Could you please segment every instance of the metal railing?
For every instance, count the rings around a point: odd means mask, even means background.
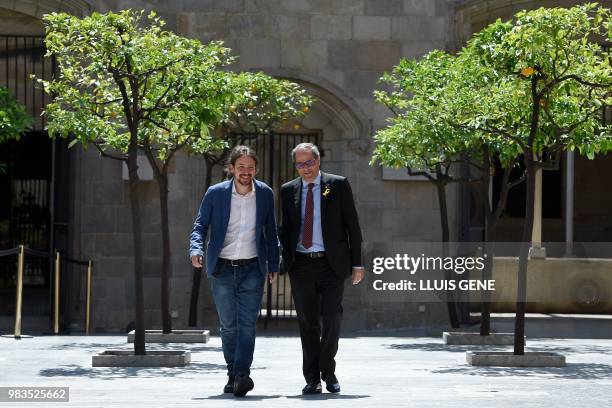
[[[92,284],[93,264],[93,260],[83,261],[76,260],[65,256],[63,258],[59,251],[54,251],[55,260],[54,265],[54,294],[53,317],[53,333],[58,335],[59,331],[60,305],[60,286],[61,262],[63,261],[82,266],[87,266],[86,299],[85,324],[85,332],[89,335],[91,316],[91,302]],[[23,280],[26,255],[50,259],[54,256],[52,253],[40,251],[24,247],[26,245],[19,245],[18,247],[6,250],[0,250],[0,257],[12,256],[17,255],[16,302],[14,332],[12,336],[16,339],[22,339],[22,315],[23,293]]]
[[[50,102],[50,98],[32,76],[47,80],[51,80],[57,71],[56,56],[45,57],[46,50],[43,36],[0,34],[0,85],[8,88],[18,101],[24,105],[27,111],[34,119],[33,130],[43,130],[46,126],[46,116],[41,114],[46,104]]]

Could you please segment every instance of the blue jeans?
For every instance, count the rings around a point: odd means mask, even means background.
[[[256,322],[261,306],[265,277],[261,273],[256,259],[247,265],[234,267],[227,265],[218,264],[211,278],[211,288],[220,323],[220,331],[224,356],[228,369],[228,375],[249,375],[252,362],[255,344]]]

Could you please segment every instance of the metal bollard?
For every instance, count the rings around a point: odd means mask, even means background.
[[[16,291],[17,289],[16,298],[16,316],[14,332],[14,336],[17,340],[21,338],[21,324],[22,302],[23,280],[24,267],[25,255],[25,245],[19,245],[18,265],[17,278]]]

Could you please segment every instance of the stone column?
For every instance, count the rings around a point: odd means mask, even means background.
[[[542,173],[543,169],[537,168],[535,176],[535,185],[534,208],[534,220],[532,232],[532,246],[530,250],[530,258],[546,258],[546,250],[542,246]]]

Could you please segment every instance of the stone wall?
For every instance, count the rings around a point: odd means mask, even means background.
[[[516,13],[523,10],[530,10],[542,7],[571,7],[579,4],[590,3],[592,1],[570,0],[467,0],[459,3],[456,10],[456,15],[457,45],[464,43],[472,34],[477,32],[492,22],[499,18],[503,21],[508,20]],[[608,8],[612,6],[612,1],[608,0],[600,0],[599,4]]]
[[[297,80],[317,97],[317,102],[304,122],[305,128],[322,131],[323,170],[349,177],[355,197],[365,240],[366,260],[372,248],[384,248],[386,242],[395,240],[434,241],[440,238],[439,216],[435,190],[425,181],[383,181],[381,167],[369,165],[374,131],[386,125],[390,112],[375,103],[372,94],[382,73],[391,69],[403,57],[417,57],[433,49],[452,49],[455,43],[454,1],[432,0],[179,0],[172,1],[98,0],[92,2],[70,2],[70,7],[83,3],[82,12],[117,10],[128,8],[155,10],[168,22],[167,28],[183,35],[207,41],[222,39],[239,57],[233,68],[240,70],[262,70],[276,76]],[[94,259],[96,266],[94,286],[94,329],[111,331],[124,329],[133,317],[133,283],[128,192],[119,163],[99,156],[91,149],[79,153],[77,170],[79,182],[74,199],[79,208],[75,214],[75,256]],[[176,312],[175,327],[186,327],[192,270],[187,260],[188,237],[203,191],[205,168],[202,159],[178,154],[170,180],[170,217],[172,244],[172,309]],[[367,283],[345,290],[345,328],[350,329],[386,328],[423,325],[444,320],[444,313],[439,305],[418,309],[416,304],[383,304],[376,302],[368,292]],[[146,313],[146,327],[159,327],[159,281],[160,241],[157,191],[154,181],[143,182],[143,194]],[[200,299],[200,324],[211,325],[217,321],[205,278]],[[456,236],[456,190],[449,187],[450,213],[452,236]],[[66,2],[53,2],[58,10],[68,7]]]

